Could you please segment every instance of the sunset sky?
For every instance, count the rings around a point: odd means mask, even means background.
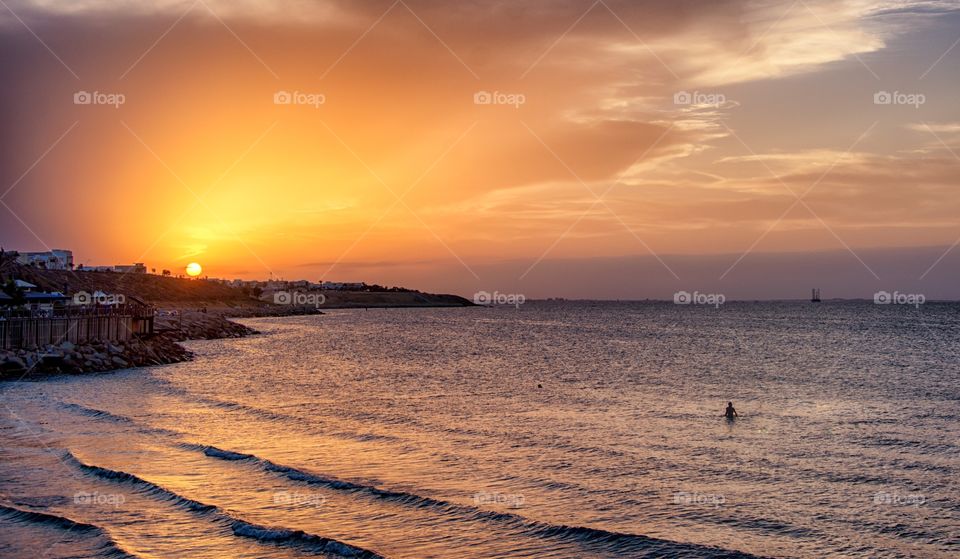
[[[0,241],[7,250],[73,249],[77,264],[143,263],[180,272],[189,261],[201,262],[209,276],[373,282],[469,295],[480,289],[538,297],[667,298],[678,289],[725,292],[732,298],[804,297],[816,285],[829,297],[870,297],[878,289],[919,291],[931,298],[960,298],[960,195],[960,3],[947,1],[641,1],[235,0],[0,0]],[[93,104],[74,103],[77,92],[99,93]],[[498,93],[488,105],[481,92]]]

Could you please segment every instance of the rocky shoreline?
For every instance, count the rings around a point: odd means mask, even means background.
[[[205,340],[242,337],[258,333],[257,331],[227,319],[223,311],[208,312],[183,310],[177,315],[158,316],[155,320],[155,328],[161,332],[163,337],[174,341]],[[255,313],[236,314],[237,318],[255,316]]]
[[[49,269],[18,264],[14,254],[0,251],[0,283],[15,279],[26,281],[43,293],[60,292],[71,295],[100,292],[124,296],[139,304],[152,306],[155,310],[153,334],[121,342],[64,343],[39,347],[27,347],[10,350],[0,349],[0,381],[38,378],[45,375],[94,373],[139,366],[170,364],[192,359],[192,354],[176,342],[243,337],[258,333],[252,329],[230,320],[236,318],[322,314],[319,309],[337,309],[474,306],[469,300],[454,295],[434,294],[402,289],[308,291],[319,304],[300,306],[279,303],[281,292],[255,294],[248,289],[211,281],[176,278],[143,273],[120,273]]]
[[[246,337],[260,332],[228,319],[238,318],[323,314],[317,307],[280,306],[257,301],[242,304],[214,302],[216,306],[208,307],[203,303],[187,308],[182,303],[158,304],[160,311],[155,317],[154,328],[155,334],[124,341],[102,341],[76,344],[69,342],[54,345],[6,350],[0,348],[0,381],[35,380],[49,375],[99,373],[134,367],[170,364],[191,360],[194,354],[176,342]],[[326,308],[376,308],[467,306],[473,304],[457,296],[414,293],[372,293],[330,292]]]
[[[69,342],[32,349],[0,350],[0,380],[28,380],[49,375],[97,373],[133,367],[159,365],[183,362],[193,358],[193,354],[176,342],[185,340],[235,338],[258,334],[256,330],[229,320],[220,314],[195,311],[185,311],[175,317],[157,317],[157,326],[162,333],[142,338],[136,338],[123,342],[95,342],[76,344]]]

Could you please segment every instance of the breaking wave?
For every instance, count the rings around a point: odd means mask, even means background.
[[[129,484],[135,487],[141,493],[175,505],[186,510],[203,516],[216,523],[228,526],[234,535],[254,539],[260,542],[293,546],[320,553],[335,554],[340,556],[361,559],[384,559],[379,554],[335,540],[293,529],[257,525],[231,515],[214,505],[206,504],[180,495],[173,491],[129,473],[83,463],[67,450],[64,454],[64,461],[76,467],[84,473],[109,481]]]
[[[208,457],[233,462],[243,461],[260,467],[263,471],[282,476],[290,480],[347,492],[360,493],[406,506],[429,509],[443,513],[457,516],[466,521],[494,522],[529,536],[565,540],[596,545],[621,554],[630,553],[635,557],[667,557],[671,556],[702,557],[721,559],[750,559],[756,556],[735,551],[670,541],[639,535],[586,527],[559,525],[532,520],[516,514],[484,510],[470,506],[399,491],[394,491],[317,474],[278,464],[252,454],[240,453],[215,447],[185,443],[178,446],[184,449],[202,452]]]

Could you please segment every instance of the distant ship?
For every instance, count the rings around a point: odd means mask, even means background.
[[[820,289],[818,288],[814,288],[813,290],[812,288],[812,293],[811,302],[817,303],[821,302]]]

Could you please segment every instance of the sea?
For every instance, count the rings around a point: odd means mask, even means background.
[[[240,320],[261,332],[251,338],[187,342],[197,358],[189,362],[103,374],[0,383],[0,558],[247,558],[340,557],[412,559],[529,558],[958,558],[960,550],[960,304],[877,305],[872,302],[729,302],[713,305],[654,302],[530,302],[509,307],[331,310],[322,315]],[[729,422],[722,414],[731,401],[740,416]]]

